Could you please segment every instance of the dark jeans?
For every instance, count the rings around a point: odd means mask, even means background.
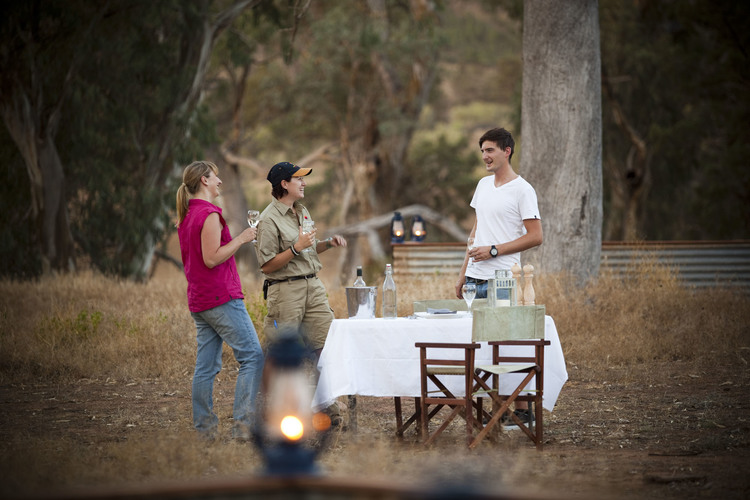
[[[477,279],[466,276],[466,283],[475,283],[477,289],[475,298],[487,298],[488,281],[486,280]],[[510,294],[508,289],[497,289],[497,300],[506,300],[510,298]]]
[[[475,298],[479,299],[482,298],[487,298],[487,288],[488,284],[487,280],[481,280],[470,277],[467,276],[465,281],[468,283],[476,283],[476,294]]]

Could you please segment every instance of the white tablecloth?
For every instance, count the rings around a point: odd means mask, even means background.
[[[469,317],[445,319],[338,319],[333,321],[323,350],[319,360],[320,377],[313,402],[314,408],[322,408],[339,396],[348,395],[360,395],[384,397],[420,397],[419,350],[415,346],[415,342],[440,342],[463,343],[471,342],[472,321]],[[545,348],[543,408],[552,411],[559,394],[568,377],[563,354],[555,324],[551,316],[545,316],[545,337],[552,343]],[[491,360],[491,348],[484,342],[476,356],[476,365],[489,364]],[[519,353],[533,356],[533,347],[529,346],[502,347],[501,351],[512,355]],[[501,376],[501,393],[507,393],[513,378],[523,376],[516,374]],[[447,385],[458,394],[464,394],[459,380],[456,386]],[[451,351],[453,357],[463,358],[463,349]]]

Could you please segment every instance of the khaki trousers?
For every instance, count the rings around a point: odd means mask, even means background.
[[[330,325],[334,317],[327,298],[326,290],[319,278],[315,278],[286,281],[269,286],[267,300],[268,313],[264,323],[264,332],[267,339],[273,341],[281,331],[290,330],[297,330],[302,334],[313,350],[322,349],[324,345]]]

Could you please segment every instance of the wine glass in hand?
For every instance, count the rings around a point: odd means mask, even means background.
[[[471,315],[471,305],[476,295],[476,283],[465,283],[462,287],[462,295],[465,302],[466,302],[470,317]]]
[[[467,241],[468,251],[471,251],[474,247],[475,240],[474,237],[468,237]],[[471,257],[468,261],[473,262],[473,260]]]
[[[247,219],[249,226],[254,228],[258,226],[259,220],[260,212],[256,210],[248,210],[247,215]],[[254,239],[253,242],[257,242],[257,239]]]

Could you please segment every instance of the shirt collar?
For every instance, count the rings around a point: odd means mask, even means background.
[[[272,201],[272,206],[280,213],[278,214],[284,215],[288,212],[293,214],[292,208],[275,198]],[[297,212],[297,215],[301,213],[304,207],[299,202],[295,201],[294,206]]]

